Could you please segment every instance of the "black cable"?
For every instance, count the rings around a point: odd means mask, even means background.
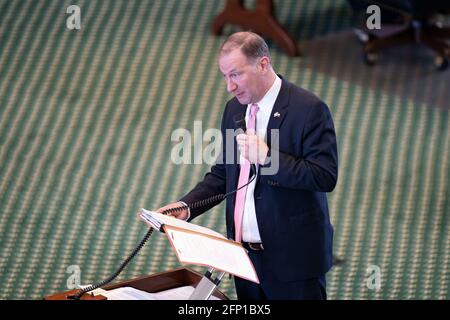
[[[151,227],[150,228],[144,237],[138,245],[120,266],[115,273],[114,273],[108,278],[98,283],[89,286],[83,289],[81,289],[73,295],[66,297],[69,299],[79,300],[83,294],[96,289],[105,285],[112,281],[121,273],[128,263],[132,260],[145,244],[153,233],[154,229],[155,228]],[[194,202],[194,203],[186,205],[182,205],[173,208],[167,209],[161,212],[163,214],[170,214],[175,212],[184,210],[188,209],[195,209],[203,207],[225,199],[228,196],[247,186],[256,178],[256,173],[253,164],[251,167],[252,177],[247,183],[240,187],[228,193],[215,195],[206,199]]]
[[[96,284],[92,285],[80,290],[75,294],[67,297],[70,299],[79,300],[83,294],[84,294],[90,291],[94,290],[107,284],[114,280],[122,271],[125,267],[134,257],[140,250],[151,236],[154,230],[153,228],[150,228],[144,237],[138,245],[128,257],[120,266],[115,273],[108,278]]]

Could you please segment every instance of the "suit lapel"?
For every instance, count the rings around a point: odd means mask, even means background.
[[[276,100],[273,108],[270,117],[267,128],[267,144],[270,148],[271,144],[271,140],[272,130],[276,130],[279,129],[287,113],[287,108],[289,100],[289,83],[280,76],[282,80],[282,84],[278,96]]]

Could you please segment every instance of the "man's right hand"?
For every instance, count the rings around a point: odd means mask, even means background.
[[[189,212],[187,208],[183,209],[171,212],[167,215],[173,216],[179,219],[184,220],[186,221],[189,217]],[[175,202],[162,207],[156,210],[156,212],[161,213],[166,210],[168,209],[175,208],[183,207],[185,205],[181,202]]]

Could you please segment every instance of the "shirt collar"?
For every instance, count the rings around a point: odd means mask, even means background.
[[[274,82],[271,87],[266,93],[262,99],[258,102],[257,103],[259,107],[259,111],[265,113],[271,113],[272,109],[274,105],[280,90],[282,82],[278,75],[277,74]],[[247,108],[248,111],[251,108]]]

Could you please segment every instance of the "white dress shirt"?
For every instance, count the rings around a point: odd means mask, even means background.
[[[254,192],[256,182],[255,178],[247,187],[244,209],[242,231],[242,240],[245,242],[251,242],[256,243],[261,242],[255,211]],[[256,135],[266,141],[267,128],[274,104],[281,88],[281,80],[277,75],[273,84],[262,99],[258,102],[259,110],[256,115]],[[248,105],[245,118],[248,125],[250,110],[250,105]],[[259,170],[258,165],[256,165],[257,171]]]

